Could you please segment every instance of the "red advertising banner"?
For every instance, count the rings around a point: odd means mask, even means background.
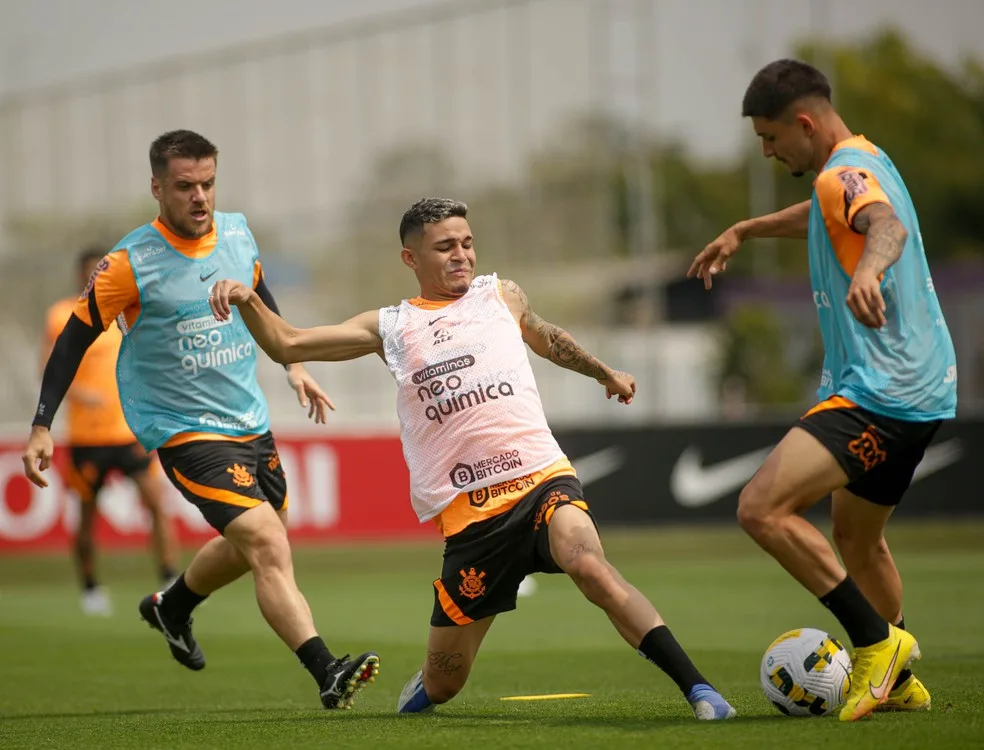
[[[292,541],[369,540],[441,537],[432,523],[419,524],[411,508],[409,498],[409,478],[398,437],[323,437],[277,434],[278,450],[288,478],[290,536]],[[69,544],[77,524],[78,500],[66,485],[58,468],[64,465],[66,450],[62,445],[56,447],[55,466],[45,474],[50,486],[44,490],[34,486],[24,477],[22,459],[23,443],[3,439],[0,450],[0,553],[34,549],[63,549]],[[97,544],[105,548],[143,547],[146,543],[150,523],[132,483],[122,477],[111,477],[99,497],[100,517],[96,533]],[[216,533],[203,520],[198,510],[175,490],[161,472],[161,481],[166,487],[166,505],[173,518],[182,544],[195,547]]]

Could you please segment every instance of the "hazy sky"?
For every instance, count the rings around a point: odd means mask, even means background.
[[[791,43],[813,29],[839,36],[857,35],[886,24],[898,25],[923,49],[950,64],[969,52],[984,60],[984,0],[657,0],[658,31],[653,41],[654,70],[651,83],[661,125],[702,144],[707,155],[731,151],[748,133],[736,131],[741,94],[753,70],[770,59],[788,53]],[[102,71],[231,45],[272,35],[336,24],[394,11],[435,4],[435,0],[169,0],[165,3],[142,0],[35,0],[5,3],[0,31],[0,94],[77,79]],[[638,0],[610,0],[627,5]]]

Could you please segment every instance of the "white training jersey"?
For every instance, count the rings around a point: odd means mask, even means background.
[[[548,427],[521,330],[501,295],[497,275],[477,276],[465,296],[437,309],[426,309],[405,299],[400,305],[380,309],[379,333],[383,341],[385,359],[398,384],[397,403],[403,451],[410,475],[411,503],[421,523],[437,517],[457,495],[535,472],[565,457]]]

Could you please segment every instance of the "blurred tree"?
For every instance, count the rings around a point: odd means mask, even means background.
[[[395,221],[412,201],[424,195],[445,194],[463,197],[473,209],[473,228],[481,238],[482,268],[508,272],[546,263],[575,265],[627,257],[640,218],[636,191],[639,142],[650,156],[649,169],[661,186],[653,209],[663,229],[663,240],[653,251],[678,251],[688,256],[752,210],[750,166],[763,158],[749,126],[735,117],[736,127],[747,127],[749,148],[737,162],[709,164],[698,160],[678,144],[637,132],[613,116],[597,113],[564,119],[551,139],[529,155],[519,179],[496,183],[462,173],[441,144],[414,144],[380,156],[350,204],[342,237],[324,257],[321,273],[334,279],[345,278],[347,287],[331,297],[341,303],[347,295],[380,303],[414,292],[411,278],[393,258],[397,251]],[[849,125],[886,149],[905,177],[919,211],[923,233],[930,255],[950,257],[984,251],[984,216],[976,210],[984,184],[984,66],[969,62],[956,71],[945,69],[906,43],[896,32],[886,32],[863,41],[823,46],[806,42],[795,51],[800,58],[829,60],[837,105]],[[768,173],[774,181],[777,208],[808,198],[812,187],[810,178],[794,179],[782,165],[771,163]],[[805,245],[798,241],[778,241],[772,273],[805,276],[808,266]],[[754,243],[733,262],[733,271],[762,273]]]
[[[900,33],[888,31],[858,46],[803,44],[797,52],[806,58],[820,56],[833,61],[832,79],[836,106],[850,127],[872,139],[890,155],[905,179],[919,214],[922,233],[929,256],[957,256],[984,252],[984,214],[978,210],[984,190],[984,67],[970,60],[955,70],[948,70],[910,45]]]
[[[78,293],[76,277],[76,255],[84,246],[95,245],[110,250],[127,232],[156,216],[156,205],[146,198],[112,213],[68,216],[54,212],[14,216],[6,227],[12,252],[0,256],[0,278],[3,293],[0,297],[0,314],[27,322],[28,326],[39,331],[43,323],[43,313],[52,302],[59,297]]]
[[[748,304],[738,308],[729,316],[723,331],[724,344],[719,379],[721,390],[737,389],[746,403],[766,408],[798,403],[803,401],[818,371],[800,366],[790,360],[787,344],[788,333],[783,330],[782,322],[769,306]],[[811,355],[811,366],[814,359]]]
[[[904,177],[918,211],[922,233],[930,257],[980,256],[984,250],[984,212],[978,211],[984,183],[984,66],[969,60],[956,70],[948,70],[910,45],[899,33],[890,30],[856,44],[801,44],[794,53],[803,59],[831,61],[833,67],[824,71],[832,78],[836,106],[850,128],[871,138],[889,154]],[[697,165],[679,148],[669,147],[662,152],[663,179],[669,187],[662,210],[668,232],[668,248],[699,249],[726,227],[749,214],[749,163],[762,157],[756,143],[739,164],[708,168]],[[782,207],[810,197],[811,181],[791,177],[783,166],[773,165],[777,207]],[[805,247],[796,241],[779,241],[776,271],[803,274],[808,270]],[[733,270],[740,272],[751,269],[750,252],[737,255]]]

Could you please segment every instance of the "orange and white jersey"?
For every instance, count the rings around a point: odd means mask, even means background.
[[[464,297],[446,303],[416,299],[380,310],[379,332],[383,342],[386,361],[398,384],[397,405],[404,456],[409,469],[412,505],[421,523],[434,518],[447,536],[475,521],[509,509],[532,486],[553,475],[574,473],[547,424],[525,344],[518,325],[503,299],[496,275],[477,277]],[[509,491],[511,481],[522,477],[523,493]],[[453,502],[454,518],[438,518]],[[485,488],[502,487],[495,497]]]

